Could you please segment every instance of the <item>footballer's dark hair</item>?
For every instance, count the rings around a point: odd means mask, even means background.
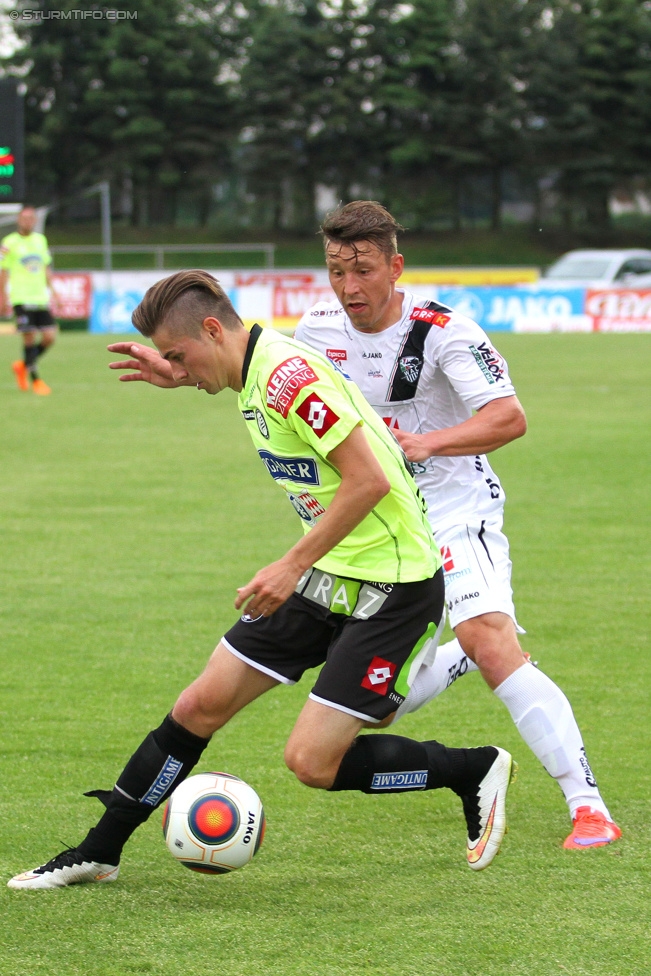
[[[244,326],[230,300],[217,280],[204,270],[187,270],[178,272],[158,282],[149,288],[131,316],[133,324],[144,337],[152,337],[163,324],[175,333],[198,336],[205,317],[217,318],[225,329],[234,330]]]
[[[351,247],[356,251],[358,242],[368,242],[374,245],[389,258],[397,253],[397,234],[404,229],[380,203],[370,200],[358,200],[339,207],[326,216],[321,226],[321,232],[326,249],[330,243]]]

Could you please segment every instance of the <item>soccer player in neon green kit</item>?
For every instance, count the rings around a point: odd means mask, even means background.
[[[235,605],[243,614],[218,644],[204,671],[178,698],[170,714],[142,742],[110,791],[94,791],[107,810],[80,845],[9,881],[10,888],[42,889],[117,879],[121,851],[129,836],[194,768],[213,734],[250,702],[278,684],[294,684],[308,668],[324,665],[287,741],[284,760],[302,783],[314,788],[382,793],[450,787],[462,800],[468,828],[467,863],[476,871],[491,864],[505,831],[505,795],[514,770],[510,754],[498,748],[450,749],[435,741],[419,742],[393,734],[358,735],[366,724],[378,725],[403,702],[415,674],[429,654],[443,611],[443,586],[440,556],[434,544],[422,499],[398,443],[357,390],[328,359],[300,343],[255,325],[249,334],[219,284],[204,271],[179,272],[151,287],[133,316],[134,323],[158,348],[125,341],[108,346],[111,351],[133,357],[110,366],[131,371],[120,378],[166,388],[192,385],[213,395],[229,388],[239,392],[239,409],[260,457],[301,518],[305,534],[284,556],[259,571],[238,593]]]
[[[52,270],[52,260],[45,235],[35,232],[36,213],[33,207],[24,206],[17,217],[17,231],[6,236],[0,244],[0,304],[4,313],[8,315],[14,314],[17,327],[23,338],[23,360],[18,360],[11,364],[18,387],[24,391],[28,391],[31,377],[33,392],[39,395],[48,395],[51,391],[48,385],[38,376],[37,361],[56,340],[56,323],[49,308]],[[7,282],[9,282],[9,296],[5,295]]]

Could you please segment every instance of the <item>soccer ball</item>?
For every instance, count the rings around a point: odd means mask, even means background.
[[[173,856],[189,869],[206,874],[223,874],[244,866],[250,861],[260,848],[265,833],[265,817],[262,804],[257,794],[247,783],[235,776],[221,772],[210,772],[191,776],[178,786],[165,805],[163,813],[163,831],[167,847]]]

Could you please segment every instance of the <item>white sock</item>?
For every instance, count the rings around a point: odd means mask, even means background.
[[[407,696],[396,712],[393,724],[405,714],[415,711],[436,697],[458,678],[467,673],[478,670],[476,665],[468,658],[456,638],[438,647],[434,662],[430,665],[421,667],[411,687]]]
[[[580,732],[567,697],[547,676],[528,662],[511,674],[494,692],[505,705],[523,739],[550,775],[557,781],[565,796],[572,818],[579,806],[589,806],[605,815],[608,820],[612,819],[601,797],[587,759]]]

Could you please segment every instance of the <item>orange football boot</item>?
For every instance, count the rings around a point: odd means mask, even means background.
[[[20,390],[25,391],[29,391],[28,373],[27,369],[23,361],[18,360],[12,363],[12,370],[15,376],[17,384]]]
[[[567,849],[583,849],[604,846],[617,840],[621,837],[621,829],[613,822],[608,821],[603,813],[594,810],[589,806],[581,806],[577,810],[573,819],[573,830],[564,842],[563,847]]]
[[[38,378],[33,381],[32,388],[33,392],[38,395],[42,396],[46,396],[51,393],[51,389],[44,381]]]

